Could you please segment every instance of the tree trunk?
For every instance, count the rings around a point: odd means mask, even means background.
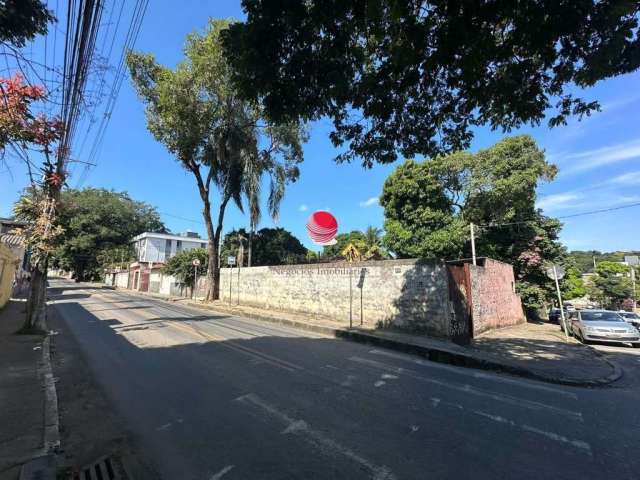
[[[248,251],[247,258],[248,256],[247,266],[251,268],[252,262],[252,245],[253,231],[253,227],[251,227],[250,230],[249,234],[248,247]]]
[[[47,266],[48,260],[46,256],[36,264],[32,266],[30,270],[31,278],[27,305],[25,322],[21,330],[23,333],[46,333],[47,329],[46,320],[46,294]]]
[[[217,226],[215,231],[214,238],[216,249],[215,261],[213,264],[212,276],[213,284],[213,299],[220,299],[220,266],[218,262],[220,241],[222,230],[226,206],[230,198],[226,195],[222,200],[219,210]]]
[[[203,216],[206,227],[208,239],[209,239],[207,247],[208,259],[208,267],[206,276],[207,280],[206,285],[206,290],[205,301],[209,302],[218,298],[215,294],[217,282],[215,278],[214,271],[217,267],[218,263],[218,248],[215,237],[212,219],[211,220],[210,203],[208,197],[203,197],[204,206],[203,211]]]
[[[47,332],[46,317],[46,295],[49,253],[44,251],[39,252],[39,259],[35,264],[31,266],[31,284],[27,303],[25,323],[22,330],[26,332]],[[62,182],[56,184],[52,183],[46,185],[46,196],[45,209],[42,213],[45,217],[45,226],[44,240],[47,241],[47,234],[46,229],[53,229],[56,220]],[[60,178],[64,178],[64,161],[60,158],[56,161],[55,172]],[[44,152],[48,164],[49,160],[49,152],[46,148]]]

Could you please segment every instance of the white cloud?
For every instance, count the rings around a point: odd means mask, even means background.
[[[634,172],[630,172],[623,174],[617,176],[610,179],[607,183],[618,185],[635,185],[640,184],[640,171],[636,171]]]
[[[372,197],[364,201],[359,202],[359,206],[364,208],[379,204],[378,197]]]
[[[571,203],[582,198],[582,195],[569,192],[565,192],[567,193],[554,194],[543,197],[536,202],[536,207],[545,210],[552,210],[560,208],[566,208],[572,205]]]
[[[302,204],[298,207],[298,211],[302,212],[306,212],[308,210],[308,206],[306,204]]]
[[[605,113],[622,108],[625,108],[630,105],[639,101],[640,99],[640,94],[634,95],[626,95],[622,97],[610,100],[605,102],[601,102],[601,109],[603,113]]]
[[[577,173],[598,168],[607,165],[635,158],[640,156],[640,140],[631,141],[610,146],[569,154],[561,156],[557,155],[553,156],[566,166],[560,171],[566,174]]]

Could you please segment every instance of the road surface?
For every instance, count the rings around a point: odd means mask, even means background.
[[[163,479],[225,480],[244,479],[542,479],[635,479],[640,478],[640,400],[637,370],[624,377],[619,386],[596,389],[566,387],[429,362],[416,357],[263,322],[207,312],[156,299],[52,279],[49,292],[62,323],[61,333],[73,337],[98,385]],[[630,370],[640,366],[636,352],[614,351]]]

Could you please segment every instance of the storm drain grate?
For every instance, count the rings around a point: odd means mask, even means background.
[[[106,456],[93,463],[82,468],[76,476],[74,480],[125,480],[129,477],[125,475],[123,467],[116,457]]]

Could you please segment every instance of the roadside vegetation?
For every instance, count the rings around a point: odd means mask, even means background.
[[[229,21],[211,20],[204,33],[193,33],[187,37],[184,51],[185,59],[173,70],[159,64],[151,54],[128,52],[127,63],[135,89],[146,107],[147,126],[152,135],[173,154],[181,167],[192,174],[202,203],[202,214],[208,238],[208,281],[206,301],[219,299],[219,247],[227,204],[231,201],[244,213],[246,203],[251,213],[252,227],[256,225],[259,218],[260,187],[264,176],[270,179],[268,201],[270,213],[276,219],[287,183],[296,181],[299,175],[298,164],[303,161],[302,144],[306,139],[306,131],[299,121],[273,121],[265,117],[261,102],[246,101],[239,93],[231,78],[232,74],[227,55],[222,48],[220,37],[229,26]],[[218,207],[215,222],[212,210]],[[212,196],[216,192],[217,200],[212,203]]]
[[[146,203],[133,200],[127,193],[95,188],[79,189],[67,189],[62,192],[59,203],[59,212],[55,222],[56,237],[49,243],[51,267],[71,272],[73,277],[79,281],[89,281],[101,279],[106,268],[125,265],[135,258],[130,242],[133,237],[146,231],[163,232],[167,231],[156,209]],[[38,199],[40,192],[30,188],[26,190],[16,204],[17,218],[35,224],[38,220]]]

